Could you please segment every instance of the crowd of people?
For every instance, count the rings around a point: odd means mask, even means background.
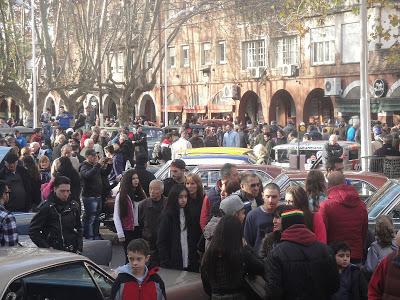
[[[18,132],[1,140],[1,144],[12,148],[6,156],[0,170],[0,244],[11,246],[19,244],[13,212],[37,212],[31,221],[29,232],[31,240],[39,247],[82,253],[83,239],[101,239],[100,226],[100,214],[114,187],[119,186],[114,205],[113,218],[118,238],[125,251],[127,264],[119,269],[113,292],[114,299],[124,299],[123,295],[134,293],[138,285],[153,282],[146,289],[152,300],[155,295],[165,298],[164,283],[153,266],[201,273],[204,289],[214,299],[248,299],[253,291],[248,287],[253,275],[261,276],[265,281],[265,294],[267,299],[384,299],[383,295],[399,297],[400,293],[396,284],[400,277],[398,250],[400,235],[396,239],[392,219],[381,216],[376,225],[375,235],[369,233],[366,207],[355,189],[347,183],[343,173],[342,150],[336,141],[343,139],[356,139],[359,130],[355,125],[343,130],[344,125],[319,127],[314,125],[296,127],[291,121],[283,129],[274,122],[254,127],[242,127],[229,124],[224,128],[206,127],[204,138],[194,129],[191,133],[185,125],[179,132],[168,134],[160,141],[159,154],[165,159],[172,159],[169,178],[158,180],[146,168],[149,159],[146,136],[137,123],[135,132],[124,128],[110,134],[107,130],[94,126],[89,129],[81,122],[70,128],[72,116],[61,108],[57,123],[46,123],[46,115],[40,120],[47,128],[35,129],[29,140]],[[269,164],[272,146],[281,143],[294,142],[299,138],[306,140],[326,140],[325,173],[315,169],[308,173],[305,187],[291,186],[286,190],[283,202],[280,187],[272,182],[263,187],[260,178],[252,172],[239,173],[236,165],[226,164],[220,169],[220,178],[214,187],[205,193],[201,178],[195,174],[186,174],[186,164],[176,154],[183,149],[206,146],[253,147],[261,153],[258,163]],[[391,155],[398,155],[399,124],[389,130],[378,124],[373,128],[375,135],[384,139],[380,152],[390,147]]]

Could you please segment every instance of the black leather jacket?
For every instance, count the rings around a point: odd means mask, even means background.
[[[42,204],[39,208],[39,212],[35,215],[31,221],[29,232],[29,235],[32,241],[40,248],[47,248],[51,247],[55,249],[73,252],[82,252],[83,243],[82,236],[82,226],[80,218],[80,209],[77,202],[68,200],[67,202],[63,202],[52,192],[47,201]]]

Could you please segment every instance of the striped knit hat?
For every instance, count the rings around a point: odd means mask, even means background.
[[[286,210],[281,214],[282,230],[283,231],[290,227],[291,226],[297,224],[305,224],[304,215],[303,211],[302,211],[298,209],[288,209],[290,210]]]

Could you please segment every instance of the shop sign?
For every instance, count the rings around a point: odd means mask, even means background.
[[[378,98],[382,97],[386,94],[387,90],[387,86],[385,81],[381,79],[376,79],[378,80],[375,80],[373,85],[374,97]]]

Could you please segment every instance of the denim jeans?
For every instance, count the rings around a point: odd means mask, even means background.
[[[102,210],[102,201],[101,197],[82,197],[84,208],[83,222],[84,236],[87,239],[94,239],[99,237],[100,235],[99,233],[100,221],[99,217]]]

